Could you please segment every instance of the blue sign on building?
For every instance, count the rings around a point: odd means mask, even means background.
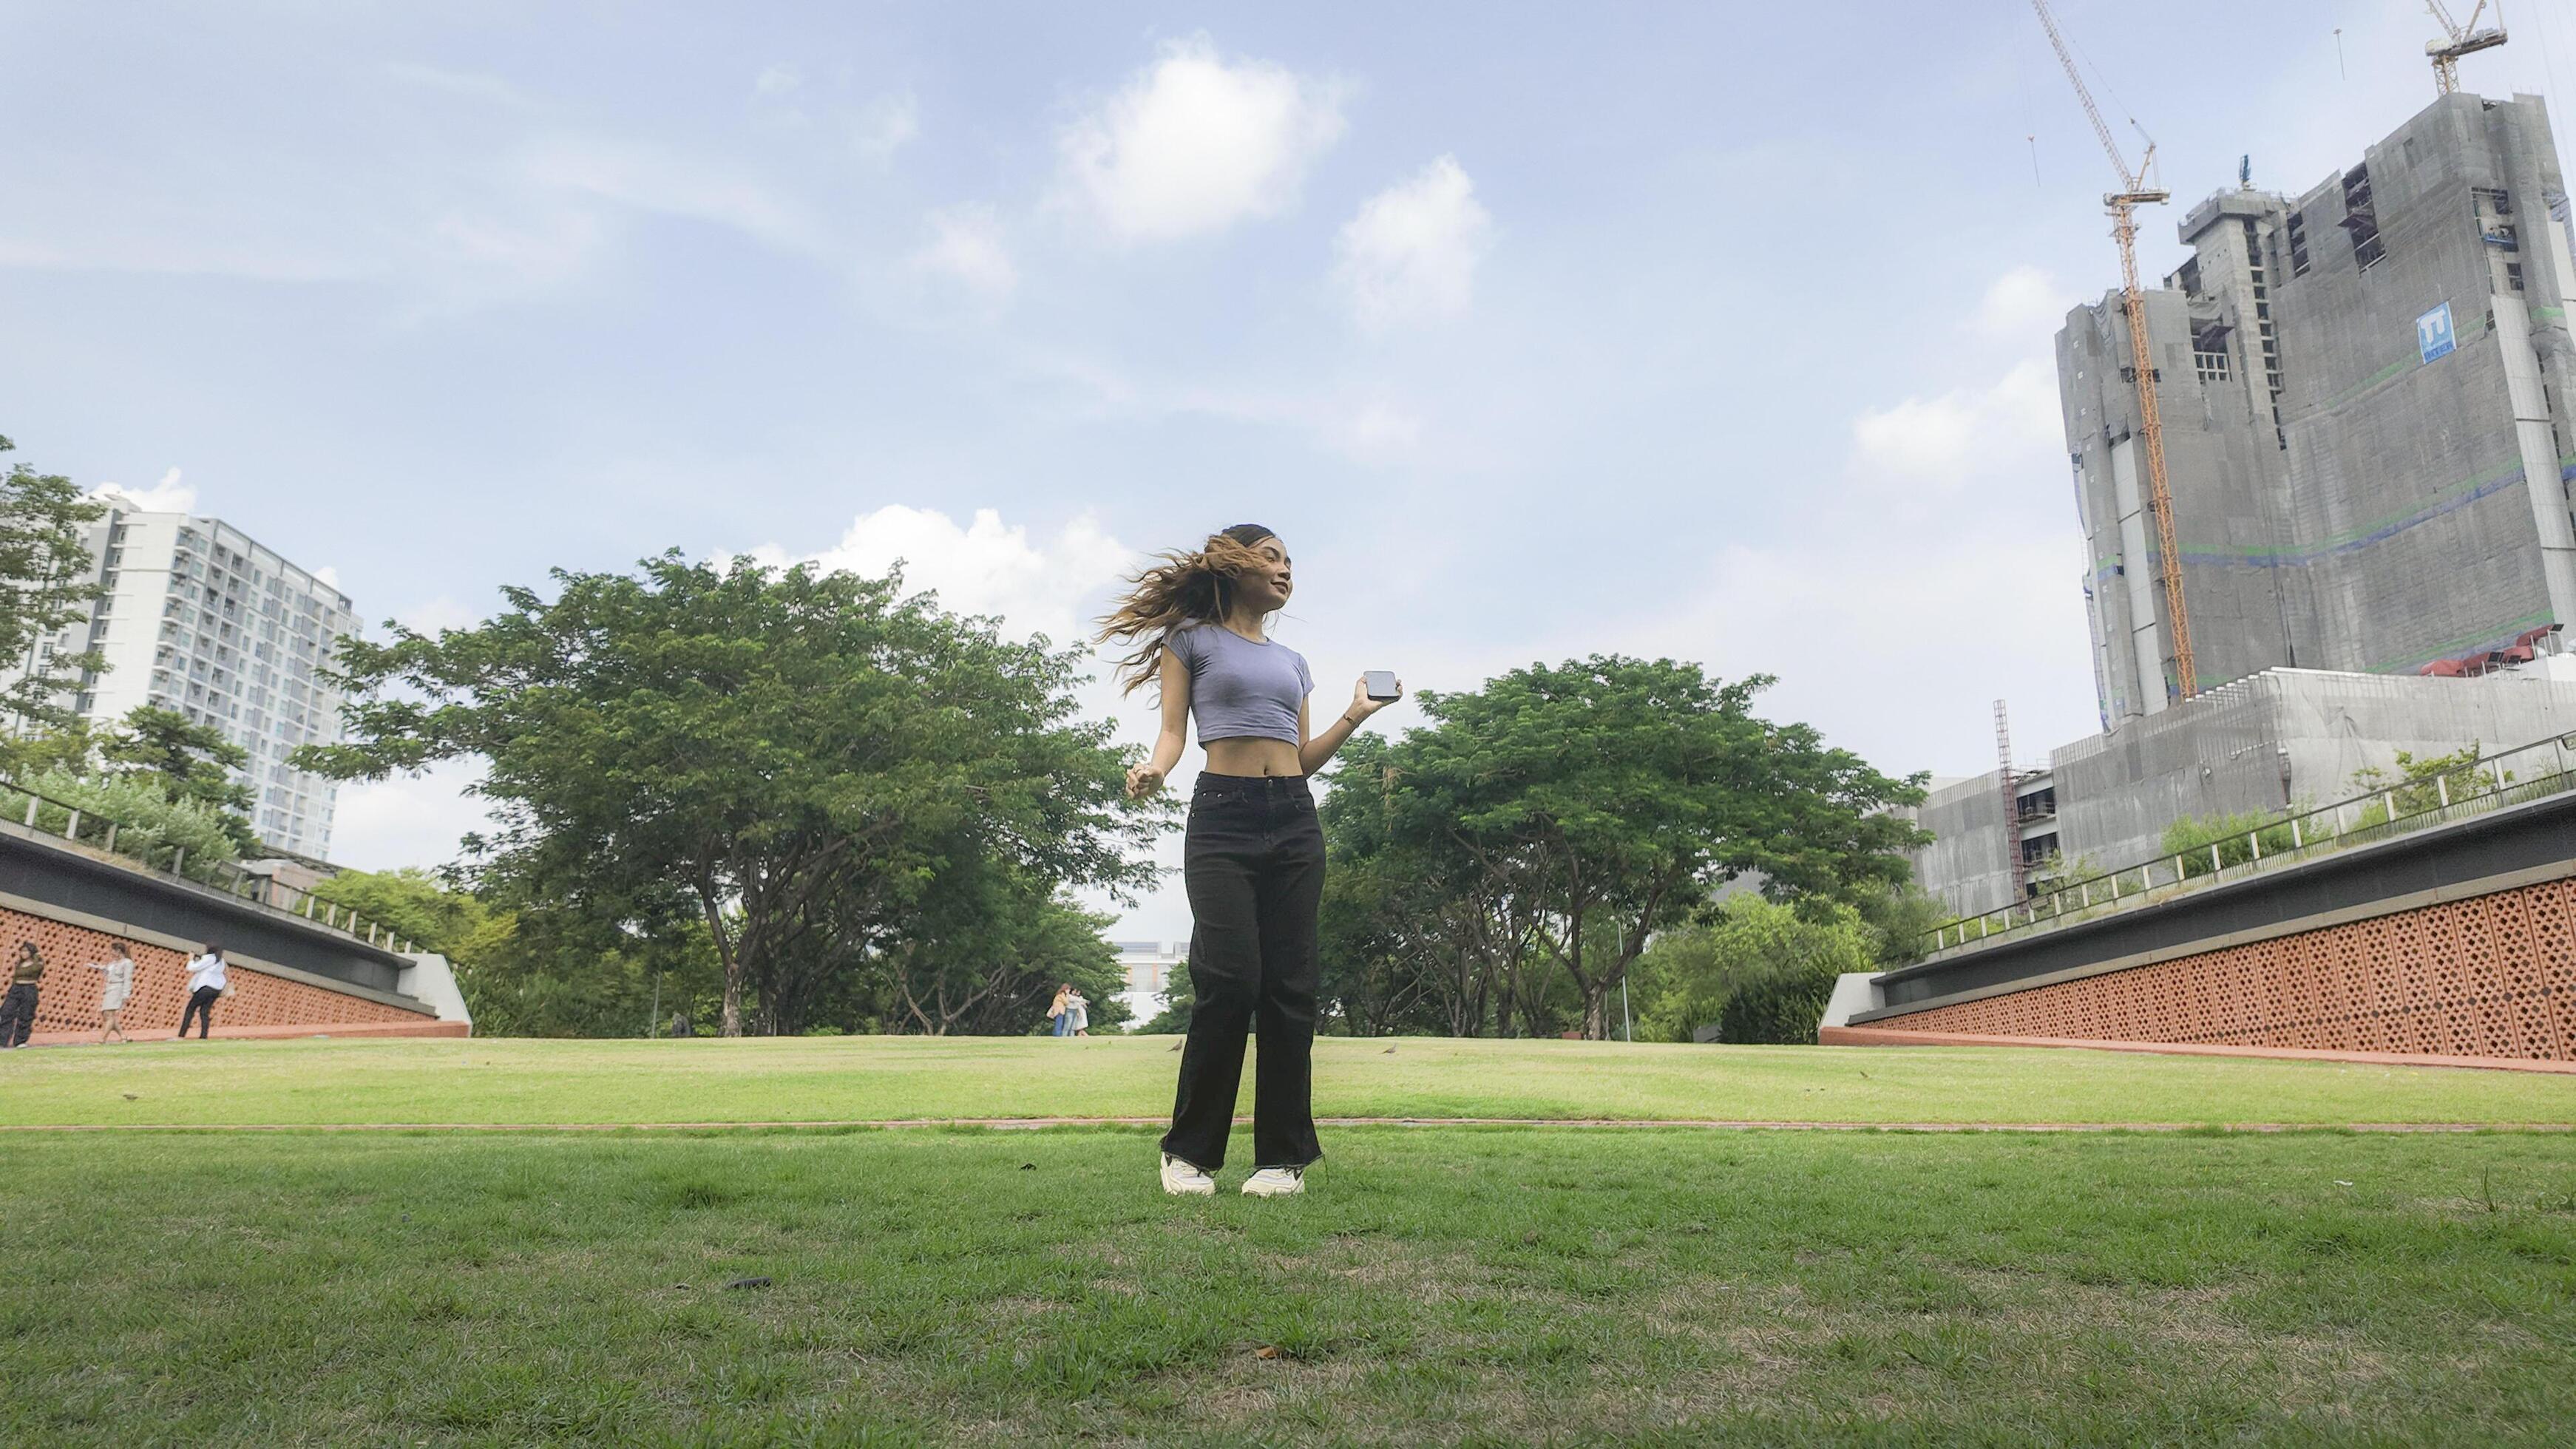
[[[2416,324],[2421,362],[2429,363],[2454,351],[2456,344],[2450,305],[2447,301],[2418,317]]]

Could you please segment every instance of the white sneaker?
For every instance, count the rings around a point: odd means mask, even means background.
[[[1303,1188],[1303,1168],[1273,1167],[1258,1170],[1244,1182],[1241,1190],[1246,1195],[1270,1197],[1302,1194]]]
[[[1214,1195],[1216,1188],[1214,1179],[1207,1173],[1193,1165],[1165,1153],[1161,1159],[1160,1179],[1163,1190],[1168,1194],[1181,1195]]]

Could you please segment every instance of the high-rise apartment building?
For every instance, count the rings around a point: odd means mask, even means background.
[[[83,679],[72,704],[95,725],[111,725],[140,705],[157,705],[215,727],[250,755],[239,776],[253,792],[252,825],[265,843],[302,856],[328,855],[336,782],[287,765],[287,756],[299,745],[339,741],[341,692],[324,677],[342,636],[356,632],[359,624],[348,597],[219,520],[128,508],[110,498],[110,513],[90,527],[87,541],[103,593],[86,620],[38,646],[45,655],[97,648],[110,667]]]
[[[2565,311],[2576,288],[2565,191],[2542,100],[2446,94],[2344,170],[2293,197],[2242,189],[2218,193],[2188,212],[2179,229],[2194,256],[2144,299],[2196,679],[2204,691],[2276,666],[2368,673],[2475,673],[2494,657],[2522,658],[2557,625],[2576,623],[2576,524],[2570,514],[2576,359]],[[2056,340],[2064,424],[2089,556],[2085,585],[2104,728],[2164,710],[2180,697],[2138,422],[2126,318],[2116,293],[2073,312]]]

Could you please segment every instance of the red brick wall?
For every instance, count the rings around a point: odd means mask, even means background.
[[[186,1002],[185,953],[0,907],[0,952],[13,964],[21,941],[34,938],[46,962],[35,1025],[35,1032],[97,1032],[103,975],[87,968],[124,947],[136,963],[134,989],[122,1019],[128,1032],[167,1031],[177,1027]],[[233,992],[214,1006],[216,1027],[313,1026],[427,1022],[434,1018],[364,998],[274,976],[228,962],[227,976]]]
[[[1874,1021],[1871,1027],[2005,1036],[2365,1051],[2576,1062],[2576,879],[2536,885]]]

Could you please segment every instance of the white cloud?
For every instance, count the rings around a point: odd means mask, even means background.
[[[1452,156],[1443,155],[1412,177],[1372,196],[1339,232],[1337,278],[1348,293],[1354,316],[1362,328],[1375,333],[1400,322],[1455,316],[1465,311],[1471,301],[1475,271],[1490,244],[1490,214],[1475,198],[1472,180]]]
[[[1521,650],[1498,665],[1612,648],[1698,660],[1720,676],[1772,673],[1781,680],[1760,709],[1769,718],[1806,720],[1892,775],[1925,768],[1972,774],[1992,765],[1991,701],[2000,694],[2012,702],[2016,732],[2039,750],[2085,736],[2098,727],[2080,580],[2084,552],[2070,507],[2057,528],[1987,531],[1973,521],[1928,532],[1916,525],[1860,523],[1818,533],[1814,544],[1719,548],[1695,588],[1670,605],[1620,621],[1596,621],[1566,635],[1552,650]]]
[[[137,511],[186,513],[194,509],[197,498],[196,488],[182,483],[180,468],[172,467],[166,471],[159,483],[147,488],[133,488],[113,482],[102,483],[90,493],[93,498],[115,498]]]
[[[523,285],[558,282],[576,273],[607,235],[607,228],[593,211],[580,205],[538,205],[527,215],[503,219],[461,212],[439,216],[429,229],[434,255],[479,279],[504,278]]]
[[[926,242],[910,257],[913,267],[957,280],[983,299],[996,303],[1007,298],[1016,286],[1018,275],[990,207],[970,206],[932,212],[925,220]]]
[[[1997,340],[2033,343],[2052,338],[2069,310],[2076,304],[2077,297],[2043,269],[2025,264],[2003,274],[1987,289],[1972,323],[1973,331]]]
[[[755,77],[753,87],[757,94],[765,96],[778,96],[793,92],[802,84],[801,74],[794,66],[784,63],[776,63],[763,68]]]
[[[326,564],[313,570],[313,577],[323,584],[336,590],[341,588],[340,578],[335,566]]]
[[[473,628],[483,620],[481,615],[445,594],[397,614],[397,622],[417,633],[433,636],[445,630]]]
[[[1340,84],[1298,75],[1274,63],[1249,59],[1228,62],[1204,35],[1166,43],[1157,58],[1095,109],[1066,127],[1058,139],[1067,190],[1091,210],[1114,237],[1131,242],[1165,241],[1221,231],[1241,220],[1278,215],[1294,205],[1308,165],[1343,136]]]
[[[1322,430],[1327,440],[1340,451],[1360,461],[1378,461],[1419,447],[1423,430],[1420,419],[1387,403],[1371,402]]]
[[[590,137],[560,136],[538,142],[521,157],[521,172],[541,188],[609,200],[639,211],[696,219],[735,228],[771,244],[794,250],[813,250],[819,246],[819,228],[801,207],[783,200],[741,175],[739,169],[632,143]]]
[[[341,784],[336,795],[329,858],[342,865],[365,870],[388,870],[406,866],[435,867],[457,859],[459,838],[470,832],[490,833],[494,829],[487,802],[466,792],[483,779],[487,769],[481,760],[444,762],[430,767],[419,776]]]
[[[852,145],[857,154],[881,164],[919,134],[918,102],[910,92],[901,92],[879,97],[861,110],[852,125]]]
[[[1930,489],[1942,494],[1953,493],[1969,481],[2024,469],[2061,453],[2062,430],[2053,365],[2035,357],[2019,363],[1990,385],[1957,389],[1929,398],[1908,398],[1890,407],[1865,411],[1854,421],[1851,466],[1855,480],[1867,489]]]
[[[1008,633],[1021,637],[1042,633],[1061,645],[1087,635],[1082,608],[1130,567],[1137,554],[1104,532],[1089,513],[1072,520],[1049,539],[1033,538],[1026,526],[1006,526],[995,509],[978,509],[966,527],[937,511],[892,504],[855,518],[838,543],[817,553],[792,555],[775,544],[751,551],[767,565],[807,560],[829,568],[880,576],[901,561],[907,591],[935,590],[943,607],[958,613],[1000,616]]]

